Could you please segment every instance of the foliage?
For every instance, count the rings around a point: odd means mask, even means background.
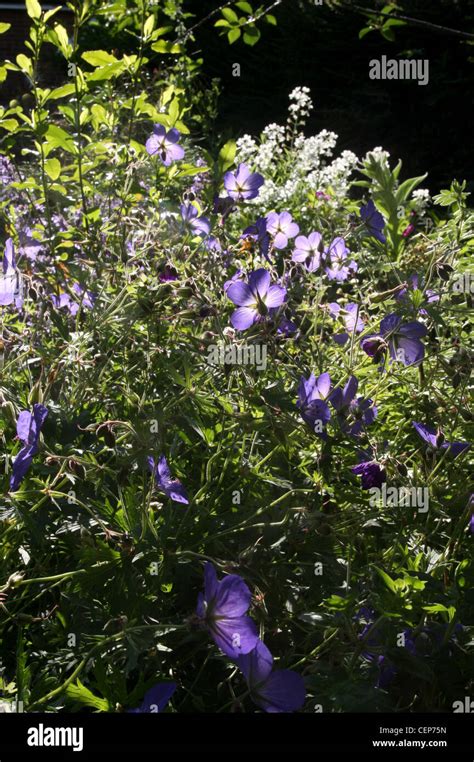
[[[468,410],[472,356],[468,341],[472,320],[469,272],[474,244],[474,216],[464,184],[456,181],[432,200],[417,188],[423,177],[401,179],[401,162],[391,168],[388,154],[379,148],[352,162],[339,184],[318,168],[314,187],[305,187],[305,175],[283,202],[262,192],[246,201],[231,189],[244,158],[278,191],[304,148],[301,113],[295,110],[281,152],[263,168],[255,160],[269,133],[243,158],[243,143],[217,141],[212,152],[198,148],[194,104],[173,66],[151,86],[145,73],[153,53],[187,56],[164,17],[179,13],[180,3],[166,3],[164,11],[143,0],[134,8],[138,25],[133,52],[81,49],[80,36],[97,12],[86,2],[75,2],[72,36],[35,0],[27,0],[31,29],[25,52],[0,70],[22,72],[31,87],[32,107],[14,104],[1,112],[0,212],[5,235],[16,247],[17,263],[4,268],[2,287],[13,296],[2,308],[0,416],[3,444],[3,498],[0,517],[2,576],[0,608],[3,700],[22,700],[27,710],[104,712],[137,707],[151,685],[172,678],[178,685],[170,711],[256,710],[235,664],[218,650],[195,615],[204,562],[211,561],[222,575],[238,572],[252,591],[251,615],[280,668],[294,669],[306,679],[306,711],[448,710],[473,689],[472,657],[473,581],[469,455],[465,448],[455,457],[447,444],[473,441],[472,413]],[[309,425],[301,395],[301,378],[328,372],[338,391],[355,375],[361,396],[378,409],[371,423],[354,433],[360,410],[331,404],[331,422],[322,432]],[[258,319],[245,331],[236,329],[228,281],[246,282],[250,273],[263,267],[287,297],[274,311],[259,303]],[[257,217],[290,211],[305,236],[319,231],[326,248],[313,271],[294,259],[295,235],[282,247],[273,234],[255,232]],[[423,327],[423,361],[411,364],[382,350],[370,357],[363,344],[375,334],[386,349],[397,333],[383,334],[379,322],[391,313]],[[375,501],[354,471],[361,457],[385,472],[388,488],[428,489],[430,507]],[[16,439],[18,415],[36,404],[48,408],[32,462],[17,491],[8,487],[22,448]],[[189,504],[175,503],[151,475],[146,459],[163,455],[189,496]],[[38,66],[43,45],[53,45],[70,73],[64,84],[52,89],[39,82]],[[353,264],[343,276],[330,256],[336,238],[344,238]],[[264,365],[232,360],[245,347],[265,349]],[[418,436],[413,421],[436,427],[431,445]],[[354,303],[362,326],[348,329],[345,308]],[[173,160],[175,129],[185,158]],[[215,348],[224,348],[224,361],[209,362]],[[120,0],[113,5],[118,19],[127,6]],[[378,217],[366,220],[371,200]],[[152,136],[162,149],[150,150]]]

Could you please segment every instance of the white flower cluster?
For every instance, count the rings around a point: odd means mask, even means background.
[[[246,134],[237,141],[237,150],[236,161],[246,163],[254,170],[263,174],[265,181],[257,198],[251,202],[261,211],[284,206],[295,202],[296,196],[301,204],[307,197],[308,191],[325,191],[330,187],[335,200],[345,195],[349,184],[351,174],[358,163],[357,157],[351,151],[344,151],[339,157],[333,158],[338,137],[334,132],[324,129],[316,135],[306,137],[300,129],[313,107],[308,87],[296,87],[290,95],[289,115],[286,127],[274,123],[267,125],[258,139]]]
[[[289,120],[293,120],[296,122],[303,122],[310,114],[313,109],[313,104],[310,95],[310,88],[302,86],[304,87],[295,87],[289,96],[290,101],[289,112]]]
[[[376,147],[367,153],[363,160],[364,163],[372,160],[378,163],[383,163],[388,164],[388,160],[390,156],[389,152],[385,150],[381,147]]]
[[[416,212],[421,216],[425,213],[426,207],[431,203],[431,198],[429,190],[421,188],[414,191],[412,195],[412,201]]]

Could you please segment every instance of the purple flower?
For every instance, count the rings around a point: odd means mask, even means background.
[[[224,176],[224,187],[227,192],[228,196],[235,200],[241,201],[245,199],[249,200],[258,197],[259,189],[263,184],[265,179],[259,173],[252,173],[246,163],[239,164],[236,172],[226,172]]]
[[[217,646],[228,656],[234,659],[253,650],[259,640],[256,626],[252,619],[246,615],[251,601],[251,592],[242,578],[236,574],[229,575],[218,581],[216,571],[211,563],[207,561],[204,571],[204,592],[198,595],[197,616],[209,631]]]
[[[370,335],[361,340],[361,347],[369,356],[376,357],[388,346],[392,360],[399,360],[406,366],[421,364],[424,357],[424,347],[420,339],[427,334],[427,328],[422,324],[416,321],[404,323],[398,315],[391,313],[381,321],[379,335]]]
[[[150,455],[147,460],[149,468],[155,479],[156,487],[174,501],[185,504],[189,503],[186,491],[181,482],[176,478],[172,478],[165,456],[161,455],[156,465],[154,459]]]
[[[228,286],[226,293],[227,297],[239,308],[231,315],[231,322],[234,328],[241,330],[245,330],[257,322],[264,320],[269,314],[269,310],[282,305],[286,297],[286,289],[276,285],[270,285],[271,277],[269,272],[262,267],[249,275],[248,284],[242,281],[237,281]]]
[[[171,265],[166,263],[159,273],[158,278],[160,282],[168,282],[178,280],[179,276],[177,270]]]
[[[342,430],[347,433],[353,436],[358,436],[362,431],[364,427],[371,424],[375,419],[377,415],[377,409],[371,399],[366,399],[362,397],[355,398],[358,386],[358,382],[355,376],[350,376],[346,384],[342,390],[339,386],[332,392],[329,398],[330,402],[338,413],[338,420]]]
[[[16,264],[13,240],[9,237],[5,244],[3,260],[3,273],[0,277],[0,306],[5,306],[14,303],[17,309],[21,309],[23,302],[23,292],[21,274],[17,269]]]
[[[241,240],[249,239],[258,244],[261,255],[267,259],[268,259],[268,254],[270,243],[270,236],[267,230],[266,219],[262,217],[258,217],[254,225],[249,226],[243,231],[243,235],[241,236]]]
[[[358,304],[354,303],[347,303],[344,308],[340,307],[338,303],[334,302],[328,305],[330,315],[335,319],[342,318],[347,332],[333,335],[333,339],[340,345],[344,345],[350,337],[350,334],[355,333],[360,333],[364,327],[364,323],[360,316],[360,308]]]
[[[51,296],[51,300],[55,308],[59,309],[66,308],[73,318],[78,312],[80,307],[81,306],[91,310],[94,305],[95,297],[90,291],[86,291],[77,283],[72,284],[72,290],[76,293],[80,300],[80,303],[76,302],[68,293],[64,292],[58,295]]]
[[[273,670],[273,658],[269,650],[260,639],[256,646],[250,653],[240,656],[235,661],[242,672],[250,689],[250,695],[255,703],[269,713],[286,712],[298,711],[303,705],[305,700],[305,687],[303,679],[299,674],[291,670]]]
[[[26,411],[20,412],[17,421],[17,438],[22,442],[23,446],[13,462],[12,469],[12,475],[10,481],[10,491],[13,492],[17,490],[22,480],[31,466],[32,461],[38,450],[39,437],[41,428],[48,414],[47,408],[41,404],[36,403],[33,407],[33,413]]]
[[[325,269],[329,279],[341,282],[347,279],[351,273],[357,271],[357,265],[353,260],[348,261],[347,256],[350,252],[345,243],[344,238],[338,237],[331,242],[329,247],[325,250],[325,254],[328,261],[328,264]]]
[[[449,453],[455,457],[459,455],[470,448],[471,444],[464,442],[450,442],[446,441],[444,435],[441,431],[429,426],[416,422],[411,422],[420,437],[434,450],[443,449],[449,449]]]
[[[378,411],[372,399],[368,398],[358,397],[357,400],[352,400],[349,406],[349,413],[354,422],[348,427],[348,433],[354,436],[358,436],[364,428],[374,422],[375,418],[377,417]]]
[[[169,682],[165,683],[158,683],[148,690],[145,695],[142,704],[137,708],[127,710],[128,713],[158,713],[163,711],[166,705],[177,688],[177,684],[174,682]]]
[[[282,315],[277,326],[277,333],[282,334],[286,336],[290,336],[297,331],[297,326],[289,319]],[[273,309],[269,311],[273,317],[277,310]]]
[[[293,238],[298,235],[299,227],[296,223],[292,221],[292,215],[288,212],[285,211],[279,214],[275,212],[269,213],[266,217],[266,229],[274,239],[273,244],[274,248],[278,249],[282,249],[286,247],[290,238]]]
[[[33,261],[35,260],[43,248],[43,244],[31,236],[31,229],[28,227],[19,233],[19,248],[20,252]]]
[[[153,128],[153,132],[146,142],[146,149],[149,155],[158,155],[164,166],[170,166],[173,161],[181,160],[184,156],[184,149],[178,143],[180,137],[180,133],[177,129],[173,128],[167,132],[165,127],[160,124],[155,124]]]
[[[334,390],[329,397],[329,401],[338,412],[342,412],[346,408],[348,408],[357,391],[358,385],[358,381],[355,376],[350,376],[346,384],[343,389],[339,387]]]
[[[193,204],[189,203],[190,204],[182,204],[180,208],[182,218],[186,226],[188,226],[194,234],[205,237],[209,234],[211,226],[208,218],[199,215],[197,208]]]
[[[318,232],[312,232],[308,237],[304,236],[298,236],[295,241],[295,248],[292,255],[292,261],[297,262],[304,262],[306,270],[313,273],[320,265],[321,259],[321,255],[324,249],[322,243],[322,235]]]
[[[386,243],[386,238],[382,231],[385,225],[384,217],[378,212],[372,199],[370,199],[366,205],[361,206],[360,213],[361,221],[365,224],[370,235],[374,237],[382,243]]]
[[[383,466],[373,458],[373,452],[361,452],[359,454],[359,464],[351,468],[351,471],[357,475],[361,476],[361,483],[362,489],[370,489],[373,487],[381,487],[386,481],[386,472]]]
[[[331,413],[327,401],[331,388],[331,380],[328,373],[323,373],[316,379],[312,372],[307,380],[302,375],[298,389],[298,397],[297,406],[303,419],[312,429],[315,433],[321,435],[324,439],[326,435],[324,428],[331,418]]]

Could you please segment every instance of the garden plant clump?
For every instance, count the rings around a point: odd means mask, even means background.
[[[160,5],[142,0],[128,13],[134,53],[83,48],[83,34],[102,13],[118,22],[131,3],[71,3],[71,33],[35,0],[26,0],[31,27],[24,53],[0,65],[0,81],[21,75],[32,98],[28,107],[17,100],[0,108],[0,225],[3,265],[0,277],[0,410],[3,496],[0,506],[0,700],[6,712],[21,702],[25,711],[72,712],[255,712],[448,711],[472,691],[474,499],[470,483],[473,428],[470,398],[474,217],[465,183],[458,179],[432,198],[423,185],[425,177],[405,178],[402,165],[379,146],[362,158],[347,150],[334,157],[337,136],[328,130],[305,136],[305,121],[313,106],[307,87],[292,90],[287,124],[270,124],[262,133],[204,147],[198,138],[206,124],[193,88],[197,78],[178,4]],[[50,48],[65,71],[64,84],[48,88],[40,77],[41,54]],[[158,73],[150,74],[150,59],[164,60]]]

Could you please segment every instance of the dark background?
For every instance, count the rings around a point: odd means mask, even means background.
[[[366,18],[351,5],[347,9],[335,11],[326,6],[312,6],[309,0],[286,0],[272,11],[279,24],[272,27],[261,19],[258,24],[263,36],[253,48],[240,41],[230,46],[214,27],[216,15],[196,30],[196,42],[189,45],[190,54],[204,59],[203,72],[198,84],[209,89],[212,79],[220,79],[221,90],[214,127],[207,139],[210,148],[215,148],[216,138],[238,136],[246,132],[257,134],[270,122],[284,123],[287,116],[288,94],[297,84],[310,87],[315,109],[306,126],[306,134],[314,134],[324,128],[335,131],[339,136],[337,153],[348,148],[361,157],[371,148],[382,145],[394,159],[403,158],[402,176],[416,176],[428,171],[430,176],[422,183],[433,192],[448,186],[453,178],[468,180],[468,189],[474,192],[473,130],[474,46],[457,36],[411,25],[395,28],[395,41],[391,42],[374,31],[359,41],[359,32],[366,24]],[[468,32],[474,33],[474,0],[403,0],[403,12],[416,18]],[[384,54],[390,57],[429,59],[429,85],[421,86],[415,81],[369,80],[369,61]],[[28,24],[26,12],[5,10],[12,2],[0,2],[0,20],[13,22],[13,29],[0,37],[0,58],[12,58],[22,50]],[[89,29],[81,36],[84,49],[133,50],[133,38],[126,34],[115,35],[101,26]],[[222,4],[224,0],[185,0],[185,8],[195,15],[186,22],[188,27]],[[1,89],[2,101],[6,103],[27,86],[11,73]],[[54,84],[57,78],[64,79],[62,61],[45,61],[43,85]],[[381,8],[378,0],[358,0],[364,6]],[[241,64],[241,78],[232,76],[232,63]],[[270,5],[271,0],[252,0],[253,7]],[[158,54],[149,62],[152,70],[163,57]],[[56,18],[68,27],[68,16],[67,12]]]
[[[230,47],[225,38],[217,36],[213,20],[196,31],[197,42],[204,55],[204,70],[209,78],[221,77],[223,90],[219,103],[218,125],[222,130],[230,127],[237,133],[257,133],[269,122],[283,123],[287,117],[288,94],[297,84],[310,87],[315,110],[306,127],[308,136],[324,128],[335,131],[339,135],[338,150],[351,149],[359,156],[375,146],[383,146],[394,159],[403,158],[403,176],[416,176],[430,171],[423,185],[434,191],[447,186],[453,178],[470,180],[470,190],[474,191],[473,134],[474,47],[457,37],[411,26],[395,28],[395,42],[387,41],[376,31],[359,40],[358,33],[366,24],[363,15],[354,11],[335,12],[324,6],[310,6],[297,0],[287,0],[272,12],[278,18],[278,26],[274,27],[260,21],[261,39],[252,49],[239,40]],[[470,32],[474,31],[474,0],[424,0],[403,3],[406,14],[434,23]],[[369,80],[369,60],[383,56],[429,59],[429,85],[422,86],[412,81]],[[222,3],[215,0],[190,0],[188,7],[201,17]],[[232,77],[232,62],[241,63],[241,79]],[[374,7],[374,0],[361,0],[361,5]]]

